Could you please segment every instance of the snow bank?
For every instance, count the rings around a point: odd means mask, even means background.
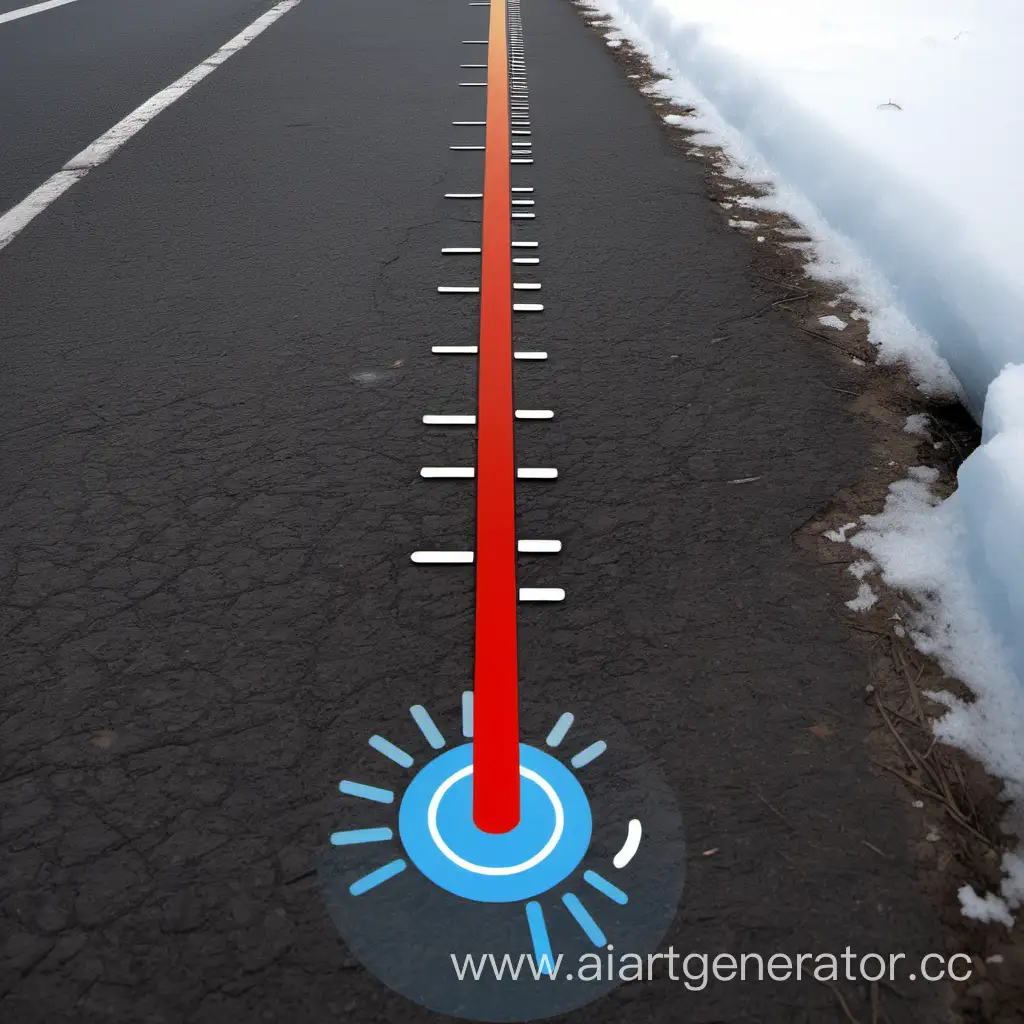
[[[1024,364],[1005,369],[990,388],[985,407],[982,444],[961,466],[956,493],[942,503],[931,491],[937,472],[923,467],[912,470],[909,478],[892,485],[883,513],[863,517],[859,530],[851,534],[849,526],[828,535],[839,543],[845,541],[869,555],[887,584],[914,595],[921,607],[911,624],[911,637],[921,650],[937,659],[946,671],[969,685],[976,699],[968,704],[942,692],[932,695],[949,709],[936,725],[936,736],[967,751],[1006,783],[1006,795],[1014,804],[1007,825],[1024,840],[1024,533]],[[1024,905],[1024,859],[1014,854],[1006,857],[1002,902],[961,890],[963,913],[984,920],[1004,920],[996,911]],[[862,562],[854,576],[864,578]]]
[[[737,177],[771,186],[771,198],[745,201],[751,213],[759,207],[785,212],[801,223],[813,240],[811,273],[842,283],[868,314],[870,334],[882,361],[904,361],[925,391],[959,393],[983,425],[983,444],[962,466],[955,496],[942,503],[930,490],[936,474],[923,467],[892,487],[884,512],[825,535],[865,550],[888,584],[913,594],[921,607],[910,633],[918,646],[972,688],[976,701],[965,703],[939,693],[948,710],[936,727],[940,738],[964,748],[1004,781],[1016,807],[1008,823],[1024,840],[1024,364],[1024,332],[1024,205],[1017,197],[1024,158],[1024,1],[1014,0],[585,0],[615,21],[616,32],[644,52],[664,81],[658,91],[697,112],[693,118],[665,117],[666,122],[694,129],[727,153]],[[968,886],[959,894],[965,915],[1008,923],[1011,909],[1024,905],[1024,859],[1010,855],[1001,896],[980,897]],[[862,562],[857,563],[858,592],[847,606],[865,611],[877,601]],[[926,416],[908,419],[908,432],[927,433]],[[827,316],[821,324],[837,331],[847,324]]]
[[[1017,0],[751,0],[592,0],[671,82],[666,92],[699,110],[703,124],[743,164],[775,182],[781,207],[804,221],[825,244],[825,260],[837,258],[873,298],[876,315],[895,322],[875,324],[883,355],[908,359],[925,385],[949,385],[941,359],[952,367],[975,414],[980,416],[986,388],[1007,362],[1024,360],[1024,208],[1016,199],[1024,156],[1024,66],[1019,57],[1024,39],[1024,6]]]

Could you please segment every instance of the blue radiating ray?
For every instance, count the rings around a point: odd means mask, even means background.
[[[571,758],[571,765],[575,768],[581,768],[590,763],[606,751],[608,745],[602,740],[592,744]]]
[[[526,904],[526,911],[534,952],[535,963],[542,972],[549,975],[553,974],[555,962],[541,905],[534,900]]]
[[[371,747],[402,767],[408,769],[414,762],[413,757],[403,750],[379,735],[373,735],[368,742]]]
[[[574,720],[574,714],[567,712],[560,716],[557,722],[548,735],[545,742],[550,747],[557,747],[565,737]]]
[[[339,784],[339,790],[345,794],[381,803],[392,803],[395,795],[391,791],[346,780],[342,780]]]
[[[596,946],[602,947],[606,945],[606,937],[597,924],[578,898],[572,893],[567,893],[562,896],[562,901],[573,917],[584,931],[590,941]]]
[[[628,903],[628,898],[627,894],[597,873],[591,870],[587,870],[584,874],[584,880],[590,885],[602,893],[617,904],[624,905]]]
[[[432,748],[437,749],[444,747],[445,741],[442,735],[425,708],[421,704],[410,707],[412,717]]]
[[[397,859],[388,863],[354,882],[350,887],[350,891],[353,896],[359,896],[376,887],[405,870],[408,864],[402,859]]]
[[[394,837],[391,829],[386,827],[375,828],[343,831],[333,833],[330,837],[330,843],[337,846],[388,841]]]

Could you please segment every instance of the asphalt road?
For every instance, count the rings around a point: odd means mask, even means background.
[[[473,546],[472,490],[460,482],[420,481],[421,465],[472,465],[473,434],[426,430],[421,414],[473,411],[474,362],[431,355],[434,344],[474,344],[476,300],[435,294],[437,285],[474,283],[475,264],[440,255],[441,246],[477,245],[479,212],[442,196],[480,186],[483,155],[447,149],[483,137],[449,122],[482,117],[483,91],[456,87],[474,12],[463,3],[304,0],[32,222],[0,255],[0,540],[4,871],[0,879],[0,928],[7,943],[0,1014],[6,1022],[440,1020],[390,993],[360,968],[333,931],[312,873],[313,857],[340,820],[337,779],[366,763],[370,731],[413,743],[410,703],[452,716],[471,676],[472,572],[411,566],[413,549]],[[561,709],[620,724],[661,763],[684,813],[691,855],[681,912],[667,940],[683,951],[944,951],[945,938],[913,869],[905,801],[868,763],[865,655],[836,617],[837,578],[796,550],[791,535],[865,465],[869,450],[840,393],[842,370],[787,327],[767,286],[750,276],[748,242],[724,228],[705,196],[701,167],[681,157],[599,41],[565,0],[523,0],[536,161],[512,182],[536,187],[538,219],[516,233],[539,241],[545,314],[517,323],[516,347],[548,350],[548,362],[516,365],[517,406],[555,409],[556,420],[517,430],[519,465],[557,465],[558,482],[518,489],[521,534],[562,539],[557,560],[522,560],[521,585],[566,587],[566,605],[521,610],[523,728],[535,735]],[[217,48],[270,3],[83,0],[0,27],[0,194],[9,206],[125,113]],[[582,1022],[843,1021],[836,995],[821,983],[716,984],[696,993],[668,981],[628,987],[571,1017]],[[907,983],[884,999],[888,1021],[938,1020],[939,991]],[[840,983],[851,1006],[863,1009],[863,992]]]

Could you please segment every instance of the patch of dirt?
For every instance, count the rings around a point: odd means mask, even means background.
[[[866,662],[864,701],[874,709],[877,723],[868,744],[876,766],[899,780],[920,828],[915,853],[948,931],[948,953],[967,952],[975,964],[971,980],[954,984],[954,1021],[1017,1024],[1024,1021],[1024,926],[1019,913],[1016,928],[977,924],[961,915],[956,891],[970,883],[980,894],[999,889],[1001,855],[1016,844],[1001,828],[1005,812],[1000,783],[960,750],[935,741],[932,724],[946,709],[924,696],[927,691],[946,690],[969,702],[970,690],[913,647],[904,625],[912,606],[906,595],[886,589],[873,577],[877,603],[866,612],[853,612],[840,604],[836,611],[863,640]],[[934,489],[945,498],[955,490],[957,468],[980,442],[980,431],[966,410],[954,401],[928,400],[901,366],[877,363],[877,349],[868,341],[868,320],[841,287],[808,276],[805,251],[811,240],[801,226],[785,216],[748,207],[746,200],[765,194],[754,185],[728,176],[729,161],[721,150],[697,144],[685,125],[665,123],[665,115],[689,116],[695,112],[658,94],[661,78],[626,39],[608,50],[629,80],[645,95],[672,145],[706,164],[707,195],[730,227],[750,236],[752,273],[785,294],[772,304],[785,310],[810,344],[826,346],[844,368],[842,392],[870,432],[873,459],[869,472],[843,490],[793,537],[800,548],[834,568],[852,599],[857,581],[846,569],[864,555],[823,535],[883,509],[890,484],[907,477],[909,467],[925,465],[940,471]],[[619,40],[610,17],[574,0],[574,6],[596,32]],[[912,435],[904,429],[909,415],[927,416],[926,432]]]

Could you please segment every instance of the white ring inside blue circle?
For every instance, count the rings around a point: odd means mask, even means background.
[[[559,884],[579,865],[589,845],[593,825],[588,801],[575,775],[561,761],[533,747],[520,745],[521,802],[522,816],[519,825],[508,834],[494,835],[477,829],[472,820],[472,743],[445,752],[423,767],[407,788],[399,812],[399,834],[411,860],[427,878],[453,894],[481,902],[508,902],[529,899]]]

